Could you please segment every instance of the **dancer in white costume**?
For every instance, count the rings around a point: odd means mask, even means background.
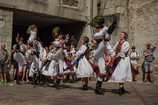
[[[102,22],[99,24],[98,22],[98,26],[94,27],[96,28],[96,32],[93,36],[93,37],[97,42],[97,47],[95,51],[94,52],[94,59],[93,68],[96,74],[97,78],[96,88],[95,90],[96,94],[104,94],[103,90],[101,89],[103,80],[105,78],[106,74],[105,60],[104,56],[105,54],[105,50],[110,54],[112,54],[113,50],[112,47],[111,47],[109,42],[111,38],[110,35],[114,30],[116,26],[116,20],[114,20],[114,21],[109,28],[105,26],[103,26],[104,22],[104,18],[102,18]]]
[[[56,61],[58,65],[58,76],[61,77],[59,76],[63,77],[64,67],[64,54],[62,46],[62,43],[59,41],[55,41],[54,43],[57,48],[56,54],[54,56]]]
[[[33,51],[32,58],[32,62],[30,68],[29,77],[33,77],[33,75],[39,71],[39,58],[36,56],[38,56],[36,51]]]
[[[47,55],[46,51],[43,47],[39,41],[33,41],[33,45],[34,49],[33,54],[33,58],[32,63],[30,68],[29,77],[33,77],[33,74],[39,72],[41,70],[43,63],[46,59],[46,55]]]
[[[56,75],[57,77],[58,70],[57,72],[58,68],[57,65],[58,67],[56,60],[55,61],[56,57],[55,56],[56,52],[56,48],[54,48],[48,53],[47,58],[47,64],[45,64],[45,65],[42,69],[42,74],[46,76],[49,76],[53,79]]]
[[[47,54],[46,50],[39,41],[35,42],[37,43],[37,46],[39,54],[39,69],[41,70],[44,62],[46,61]]]
[[[88,46],[89,38],[87,37],[82,37],[81,41],[82,39],[82,44],[80,48],[76,53],[76,59],[78,59],[77,72],[76,70],[77,77],[82,79],[83,87],[82,89],[84,90],[88,90],[88,78],[92,76],[93,74],[93,70],[88,60],[88,55],[87,57],[88,53]]]
[[[123,32],[121,32],[120,37],[119,43],[118,41],[114,47],[114,53],[115,59],[118,59],[116,64],[112,66],[115,66],[114,70],[109,81],[110,82],[114,82],[119,83],[119,93],[122,94],[125,92],[124,85],[125,82],[129,82],[132,81],[132,76],[131,69],[130,58],[128,54],[128,53],[130,46],[127,40],[128,36],[127,33]]]
[[[108,52],[108,53],[112,53],[113,51],[112,47],[111,47],[109,42],[110,38],[109,34],[107,32],[108,28],[106,26],[102,27],[104,28],[100,27],[97,29],[99,31],[95,33],[93,37],[96,41],[97,41],[98,45],[95,51],[94,52],[94,63],[97,67],[97,71],[95,67],[94,68],[95,74],[96,72],[97,80],[95,92],[98,94],[103,94],[103,90],[101,88],[103,80],[106,74],[105,65],[105,60],[104,56],[105,52],[105,48]]]

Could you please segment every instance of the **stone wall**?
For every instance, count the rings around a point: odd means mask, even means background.
[[[113,42],[116,42],[119,36],[119,33],[122,31],[129,32],[129,28],[128,25],[129,21],[127,7],[128,7],[127,3],[128,5],[128,1],[126,0],[100,0],[101,4],[100,8],[101,8],[99,13],[104,16],[107,17],[114,15],[117,15],[118,19],[118,21],[117,32],[113,32],[115,33],[112,35]],[[129,37],[131,42],[132,44],[132,36]]]
[[[78,5],[76,6],[67,5],[63,4],[62,0],[0,0],[0,16],[4,14],[5,14],[5,18],[4,18],[6,23],[4,27],[0,29],[0,37],[1,41],[5,41],[8,45],[7,45],[9,50],[11,46],[12,36],[12,32],[13,18],[13,14],[19,11],[22,12],[28,13],[29,12],[31,13],[42,14],[42,16],[57,17],[65,19],[70,19],[85,22],[87,21],[87,17],[89,20],[90,18],[91,13],[90,15],[91,6],[90,4],[91,0],[74,0],[77,1],[78,1]],[[73,0],[65,0],[68,1],[73,1]]]
[[[0,42],[7,44],[7,49],[10,51],[8,52],[12,52],[9,50],[11,50],[12,36],[12,25],[13,17],[13,13],[9,11],[3,10],[0,9]]]
[[[129,34],[129,38],[131,45],[136,45],[139,52],[142,56],[142,52],[146,43],[151,42],[158,42],[158,29],[157,31],[158,23],[158,0],[79,0],[79,5],[76,7],[66,6],[62,5],[62,0],[45,0],[48,2],[46,3],[38,3],[39,0],[0,0],[0,8],[2,7],[9,8],[13,8],[12,11],[16,10],[20,10],[34,12],[48,15],[53,16],[61,17],[71,19],[89,22],[91,18],[95,16],[99,13],[101,15],[107,16],[116,15],[119,17],[117,30],[117,34],[115,31],[115,34],[113,38],[115,42],[117,40],[121,31],[125,31]],[[4,27],[0,28],[0,33],[1,39],[6,40],[6,42],[11,43],[12,23],[12,12],[1,10],[0,11],[0,21],[1,19],[1,15],[5,14],[4,15],[6,23]],[[83,33],[85,35],[91,36],[92,28],[88,25],[86,25],[86,26]],[[100,3],[100,10],[99,12],[97,8],[99,1]],[[158,53],[156,53],[157,58],[158,57]]]
[[[100,0],[101,2],[101,7],[100,14],[106,16],[108,16],[112,14],[119,14],[118,35],[120,31],[125,31],[129,34],[129,38],[131,45],[135,45],[141,56],[146,43],[153,43],[158,42],[158,4],[158,0]],[[155,54],[158,59],[158,49],[157,49]],[[117,34],[114,39],[115,41],[118,37],[118,36]]]
[[[153,43],[157,42],[158,44],[158,0],[130,0],[129,5],[129,24],[130,30],[129,34],[134,36],[134,45],[136,45],[141,55],[142,55],[142,52],[145,46],[145,44],[149,43]],[[155,54],[158,59],[158,49],[157,49]]]
[[[47,15],[61,17],[71,19],[82,21],[86,21],[85,16],[87,10],[85,9],[87,9],[85,3],[88,0],[75,0],[78,1],[78,5],[77,7],[73,6],[67,6],[61,2],[64,0],[0,0],[0,7],[12,8],[10,9],[15,10],[13,9],[18,10],[29,11],[31,12],[40,13],[44,15],[44,14]],[[68,1],[70,0],[66,0]]]

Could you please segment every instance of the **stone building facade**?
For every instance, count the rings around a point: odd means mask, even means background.
[[[7,42],[9,49],[11,46],[12,38],[15,26],[25,27],[29,25],[33,22],[36,22],[38,26],[44,27],[51,25],[49,24],[60,25],[62,24],[66,26],[65,28],[70,27],[68,30],[72,30],[72,28],[76,27],[76,33],[78,32],[77,30],[80,29],[80,34],[87,35],[91,37],[93,30],[88,24],[91,19],[97,15],[101,15],[105,16],[105,19],[110,23],[113,16],[117,16],[118,20],[118,25],[116,30],[113,34],[113,38],[114,42],[116,41],[119,35],[118,35],[121,31],[125,31],[129,34],[129,38],[131,45],[136,45],[140,53],[141,53],[146,43],[151,42],[158,42],[158,0],[0,0],[0,40]],[[158,56],[158,53],[155,55]]]
[[[6,49],[10,49],[11,47],[12,39],[11,41],[12,37],[12,27],[13,23],[12,25],[13,17],[13,13],[9,11],[4,10],[0,10],[0,42],[5,42],[6,43],[8,48]]]
[[[91,10],[91,0],[0,0],[0,41],[3,42],[7,43],[8,50],[12,48],[11,47],[12,40],[15,40],[15,35],[13,34],[17,34],[17,31],[22,31],[26,30],[27,27],[32,24],[37,24],[41,30],[43,30],[49,27],[55,26],[56,25],[63,26],[63,28],[69,31],[71,31],[72,30],[77,37],[78,39],[78,33],[81,34],[83,29],[86,34],[88,29],[84,28],[86,26],[87,20],[90,20],[91,16],[90,12]]]
[[[116,34],[119,34],[119,32],[124,31],[128,33],[129,34],[129,38],[131,45],[135,45],[142,56],[142,52],[145,46],[145,44],[150,43],[158,43],[158,4],[158,0],[98,0],[99,6],[99,14],[105,16],[105,17],[111,15],[117,14],[119,18],[118,21],[117,33]],[[158,59],[158,49],[157,49],[155,54]],[[114,39],[118,37],[118,35],[115,35],[115,37]]]

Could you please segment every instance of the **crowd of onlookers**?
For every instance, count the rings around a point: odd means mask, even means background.
[[[75,62],[77,48],[76,43],[74,36],[68,35],[61,35],[58,33],[54,33],[54,41],[52,41],[49,45],[45,46],[43,46],[41,41],[35,39],[37,39],[37,28],[34,24],[29,31],[30,35],[29,39],[25,41],[23,37],[19,35],[17,36],[16,37],[16,42],[13,46],[12,48],[11,57],[10,56],[7,49],[6,48],[6,44],[4,43],[0,43],[0,85],[5,84],[9,81],[15,80],[17,84],[25,83],[29,83],[33,81],[34,74],[37,74],[39,70],[41,72],[40,73],[46,77],[47,77],[47,80],[69,80],[70,78],[75,81],[77,80],[75,73],[75,68],[73,64],[77,62]],[[154,52],[156,48],[156,46],[151,44],[147,44],[145,49],[143,53],[143,59],[144,59],[143,63],[140,67],[138,62],[141,57],[139,53],[137,51],[135,46],[132,46],[130,51],[129,54],[131,61],[132,68],[133,80],[134,81],[138,80],[138,76],[140,73],[140,69],[142,70],[142,80],[152,82],[151,74],[152,74],[153,67],[153,63],[155,59],[154,54]],[[92,48],[95,47],[95,42],[91,41],[90,41],[89,45],[90,49],[94,49]],[[55,69],[57,71],[55,71],[51,69]]]
[[[11,57],[10,57],[6,48],[5,43],[1,43],[0,48],[0,84],[6,84],[8,80],[9,81],[11,80],[15,80],[17,84],[25,83],[29,83],[33,81],[34,74],[36,74],[39,70],[41,74],[45,76],[49,79],[54,80],[54,78],[62,78],[69,80],[69,78],[72,78],[72,80],[76,80],[76,79],[72,65],[72,60],[74,59],[76,51],[76,39],[68,34],[64,35],[54,32],[52,37],[55,39],[46,46],[41,41],[37,40],[37,25],[33,25],[29,27],[30,31],[29,32],[30,36],[28,40],[24,40],[23,36],[17,34],[15,43],[13,44],[11,53]],[[62,74],[63,75],[64,73],[64,76],[58,76]]]

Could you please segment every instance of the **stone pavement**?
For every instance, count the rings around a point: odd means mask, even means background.
[[[117,89],[118,85],[113,83],[104,83],[104,86],[103,86],[106,90],[105,94],[100,96],[95,94],[94,92],[95,82],[93,81],[89,83],[91,88],[87,91],[83,91],[80,89],[80,81],[79,83],[69,84],[68,83],[63,85],[65,87],[58,90],[52,87],[34,87],[31,85],[26,84],[2,87],[0,89],[0,105],[50,105],[158,105],[158,80],[153,83],[144,83],[140,82],[132,83],[127,83],[126,85],[126,89],[130,92],[126,94],[121,96],[117,94],[111,92],[113,88],[114,89]]]
[[[33,87],[32,85],[26,84],[20,85],[6,86],[0,87],[0,105],[158,105],[158,71],[154,73],[154,83],[147,83],[149,82],[144,83],[139,80],[138,82],[127,83],[125,86],[129,93],[125,94],[121,96],[112,92],[112,90],[116,89],[118,88],[118,84],[112,83],[104,83],[103,87],[106,89],[104,95],[96,95],[94,92],[95,85],[95,81],[90,81],[89,87],[91,88],[87,91],[84,91],[80,89],[81,84],[80,82],[76,83],[69,83],[63,84],[63,88],[59,89],[59,90],[52,87],[40,87],[42,86]]]

